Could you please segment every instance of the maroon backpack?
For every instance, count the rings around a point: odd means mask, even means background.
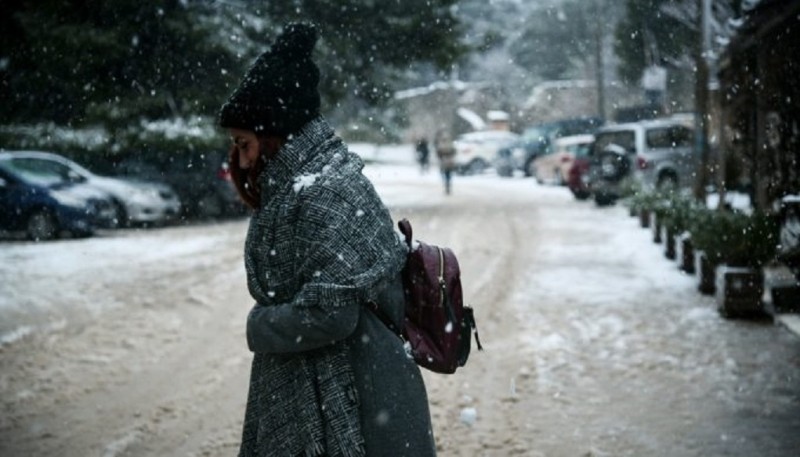
[[[393,325],[389,326],[404,339],[411,355],[417,364],[434,372],[448,374],[455,372],[458,367],[464,366],[470,353],[471,332],[474,332],[478,349],[482,350],[472,309],[463,305],[463,300],[458,261],[450,249],[413,241],[411,224],[404,218],[397,224],[410,249],[402,273],[405,298],[405,317],[402,329],[397,330]],[[387,321],[378,310],[377,315],[388,325]]]

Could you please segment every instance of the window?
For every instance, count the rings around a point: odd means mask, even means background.
[[[19,174],[22,178],[39,184],[50,185],[69,181],[69,168],[58,163],[44,160],[16,158],[10,161],[10,169]]]
[[[648,148],[653,149],[685,148],[692,146],[692,133],[691,129],[681,126],[666,127],[650,129],[646,133],[646,144]]]
[[[588,144],[579,144],[574,146],[574,155],[577,157],[583,157],[588,156],[592,145],[591,143],[586,143]]]
[[[648,130],[647,131],[645,136],[646,140],[647,149],[664,149],[672,147],[670,134],[668,128],[656,128]]]
[[[692,147],[693,143],[693,130],[682,126],[678,126],[670,129],[672,141],[673,141],[673,147]]]

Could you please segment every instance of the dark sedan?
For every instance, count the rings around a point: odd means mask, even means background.
[[[159,180],[168,184],[178,195],[182,203],[182,215],[184,219],[213,219],[242,216],[248,214],[248,210],[239,198],[229,172],[225,153],[217,151],[194,152],[159,154],[146,158],[130,158],[117,165],[114,170],[118,174],[129,178]]]
[[[16,169],[0,155],[0,230],[8,232],[22,232],[29,238],[36,241],[56,238],[63,232],[69,232],[75,236],[88,236],[94,233],[96,228],[107,225],[114,212],[109,197],[99,190],[77,183],[66,181],[55,175],[35,174]]]

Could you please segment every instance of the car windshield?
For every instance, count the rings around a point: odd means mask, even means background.
[[[522,137],[525,142],[542,142],[547,140],[553,129],[548,127],[541,126],[539,127],[534,127],[524,130]]]
[[[584,157],[588,155],[591,147],[591,143],[581,143],[567,146],[567,150],[572,153],[576,157]]]
[[[27,183],[45,186],[51,186],[68,182],[68,179],[57,171],[46,166],[39,166],[42,162],[30,161],[24,161],[12,159],[1,162],[2,166],[7,172],[11,173]]]
[[[619,131],[603,132],[597,135],[591,153],[596,154],[602,151],[611,145],[616,145],[621,147],[630,152],[635,150],[635,135],[633,131],[624,131]]]

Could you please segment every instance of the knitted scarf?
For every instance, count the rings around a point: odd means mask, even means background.
[[[319,117],[310,122],[271,159],[259,179],[261,187],[261,207],[252,217],[245,246],[245,265],[250,293],[260,306],[291,303],[301,317],[312,307],[334,314],[341,306],[361,306],[401,270],[406,251],[393,229],[391,217],[369,182],[361,173],[364,163],[347,149],[323,118]],[[364,455],[364,442],[360,426],[358,396],[345,340],[311,351],[288,354],[254,354],[240,456],[304,456],[355,457]]]

